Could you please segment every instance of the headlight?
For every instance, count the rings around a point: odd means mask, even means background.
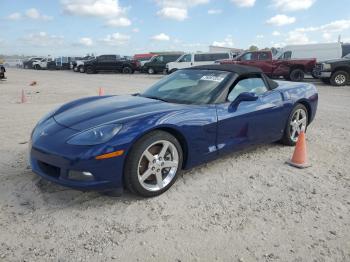
[[[328,70],[326,71],[331,70],[331,64],[325,63],[323,63],[322,66],[323,70]]]
[[[95,145],[107,142],[108,141],[112,138],[121,130],[122,126],[123,125],[117,124],[107,124],[109,125],[104,125],[83,131],[75,135],[68,140],[67,143],[73,145]]]

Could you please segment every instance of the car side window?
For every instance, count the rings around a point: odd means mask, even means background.
[[[265,84],[265,83],[261,77],[249,77],[251,78],[246,78],[239,80],[235,86],[233,87],[228,96],[227,100],[230,102],[234,101],[240,93],[247,92],[254,93],[258,95],[262,94],[268,91],[268,89]]]
[[[284,58],[285,59],[291,59],[292,53],[291,51],[288,51],[284,52],[284,56],[283,54]]]
[[[252,56],[253,58],[252,53],[247,53],[241,57],[241,60],[244,61],[248,61],[252,60]]]
[[[164,58],[163,56],[157,56],[155,60],[155,62],[159,62],[159,63],[163,62]]]
[[[258,60],[261,60],[259,61],[264,60],[268,60],[269,58],[268,54],[266,53],[260,53],[258,57]]]
[[[191,56],[193,55],[190,54],[186,54],[188,55],[185,55],[181,58],[179,62],[191,62]]]

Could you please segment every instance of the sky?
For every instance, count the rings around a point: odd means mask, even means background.
[[[57,56],[74,55],[79,56],[89,53],[130,55],[155,51],[183,51],[187,52],[208,51],[209,45],[214,45],[247,49],[251,44],[261,48],[268,47],[281,47],[292,44],[336,42],[340,34],[343,42],[350,42],[350,10],[348,6],[349,0],[190,0],[0,0],[0,54],[37,55],[50,55]]]

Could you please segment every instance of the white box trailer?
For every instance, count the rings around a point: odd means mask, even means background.
[[[274,59],[301,59],[316,58],[317,62],[334,59],[338,59],[342,57],[342,47],[341,43],[321,43],[317,44],[293,45],[289,45],[282,48],[279,51],[274,57]]]

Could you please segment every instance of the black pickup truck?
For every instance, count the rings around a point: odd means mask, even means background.
[[[350,83],[350,54],[348,54],[342,58],[338,59],[324,61],[321,63],[317,63],[315,69],[315,75],[323,81],[324,83],[329,84],[336,86],[342,86],[346,85]]]
[[[6,70],[4,66],[5,65],[0,64],[0,80],[3,79],[7,78],[5,76],[5,74]]]
[[[86,73],[90,74],[97,73],[102,71],[121,72],[125,74],[131,74],[135,72],[140,70],[140,62],[135,60],[129,60],[121,57],[117,55],[102,55],[95,58],[96,59],[89,60],[84,62],[84,69]]]

